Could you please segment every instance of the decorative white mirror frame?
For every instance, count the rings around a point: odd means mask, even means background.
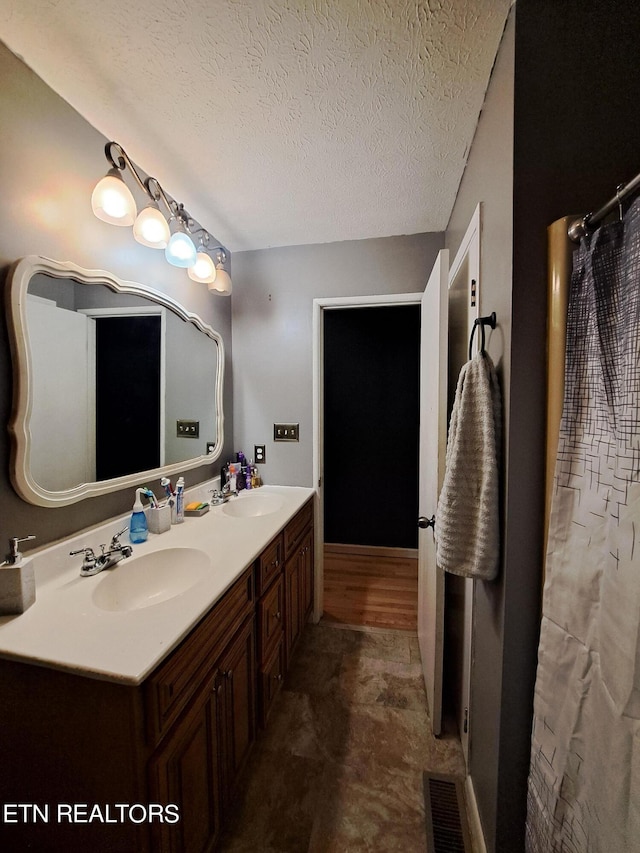
[[[8,427],[11,439],[11,462],[10,469],[12,484],[21,498],[32,504],[47,507],[66,506],[87,498],[105,494],[214,462],[222,453],[224,433],[223,393],[224,347],[222,337],[197,315],[190,312],[169,296],[137,282],[124,281],[104,270],[85,270],[72,262],[60,262],[31,254],[19,260],[9,269],[6,291],[6,311],[13,366],[14,387],[12,412]],[[83,283],[105,285],[115,292],[146,298],[171,310],[216,342],[218,350],[215,384],[216,424],[214,448],[211,453],[171,464],[102,481],[83,483],[68,489],[57,491],[46,489],[33,479],[30,468],[32,438],[30,428],[30,417],[32,409],[33,379],[31,358],[26,320],[27,290],[31,278],[40,272],[61,279],[73,278]]]

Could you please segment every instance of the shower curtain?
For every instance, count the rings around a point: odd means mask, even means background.
[[[526,843],[528,853],[629,853],[640,850],[640,217],[640,202],[637,198],[622,221],[603,226],[584,238],[575,253],[568,310],[564,400],[550,516],[528,788]]]

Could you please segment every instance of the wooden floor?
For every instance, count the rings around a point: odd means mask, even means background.
[[[324,550],[324,609],[323,618],[327,621],[351,625],[410,630],[417,631],[417,595],[418,587],[417,552],[407,549],[396,549],[326,544]]]

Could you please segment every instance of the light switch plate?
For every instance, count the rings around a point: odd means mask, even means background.
[[[176,423],[176,433],[177,437],[199,438],[199,421],[179,419]]]
[[[274,441],[291,441],[295,442],[299,441],[299,423],[291,424],[284,424],[274,424]]]

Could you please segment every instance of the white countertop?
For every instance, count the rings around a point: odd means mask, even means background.
[[[83,556],[69,556],[69,551],[88,546],[96,548],[102,543],[108,543],[114,532],[128,523],[128,516],[56,544],[28,557],[34,567],[36,582],[36,602],[20,616],[0,616],[0,657],[56,668],[91,677],[135,685],[139,684],[186,635],[314,493],[314,489],[299,487],[265,486],[230,499],[230,503],[250,501],[268,495],[277,498],[275,511],[254,517],[232,517],[219,505],[200,517],[190,517],[164,534],[151,534],[145,543],[133,545],[133,556],[92,577],[79,577]],[[190,588],[170,599],[134,610],[105,610],[93,603],[94,590],[109,573],[127,571],[140,556],[167,548],[192,548],[206,552],[210,560],[210,570]],[[186,503],[199,497],[193,490],[186,494]],[[122,543],[129,541],[124,533]]]

